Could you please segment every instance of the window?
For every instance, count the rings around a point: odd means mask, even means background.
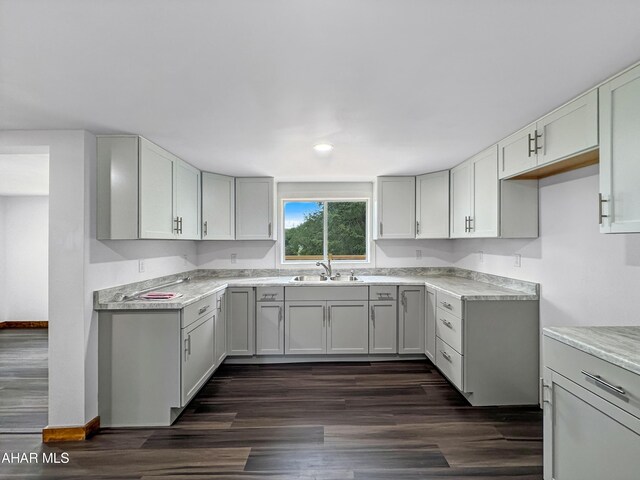
[[[284,245],[284,262],[313,262],[326,259],[330,253],[333,260],[339,261],[358,262],[367,261],[368,246],[367,227],[367,201],[361,200],[291,201],[285,200],[283,207]]]

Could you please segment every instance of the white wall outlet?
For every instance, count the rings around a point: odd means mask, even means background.
[[[521,267],[521,254],[514,254],[514,266],[517,267]]]
[[[231,262],[232,264],[236,264],[237,262],[237,255],[236,253],[232,253],[230,257],[231,258]]]
[[[479,263],[483,263],[484,259],[484,253],[483,251],[479,251],[478,253]]]
[[[140,259],[138,262],[138,269],[139,273],[141,273],[145,272],[145,260]]]
[[[416,252],[416,259],[422,259],[422,251],[421,249],[417,249]]]

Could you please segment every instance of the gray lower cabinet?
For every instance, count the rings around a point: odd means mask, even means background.
[[[226,290],[216,293],[216,304],[215,327],[215,364],[216,368],[219,367],[226,357],[227,355],[227,328],[226,301],[227,295]]]
[[[399,295],[400,301],[398,319],[399,323],[398,328],[398,354],[424,354],[425,326],[425,286],[399,286]]]
[[[253,287],[246,288],[229,288],[227,291],[227,325],[228,331],[227,356],[249,356],[255,354],[255,292]]]
[[[544,480],[565,480],[569,479],[592,480],[610,479],[623,480],[637,479],[640,466],[640,376],[581,351],[545,336],[544,341],[545,364],[543,390],[544,420]],[[621,395],[585,374],[593,374],[625,392]]]
[[[539,314],[537,301],[475,301],[463,300],[438,290],[436,294],[435,323],[435,332],[435,365],[466,398],[473,405],[532,405],[538,403],[539,351]],[[428,320],[434,310],[430,306],[431,311],[427,316]]]
[[[285,354],[326,354],[326,301],[303,301],[297,301],[285,302]]]
[[[273,302],[267,301],[258,301],[256,304],[256,355],[280,355],[284,354],[284,302],[278,301]]]
[[[213,313],[198,320],[182,330],[181,338],[182,342],[181,375],[181,393],[182,405],[186,405],[190,401],[200,388],[208,379],[215,369],[214,346],[215,315]]]
[[[434,289],[426,288],[426,308],[425,331],[425,355],[433,362],[435,361],[436,337],[436,295]]]
[[[367,354],[369,349],[368,340],[368,319],[367,310],[368,301],[327,301],[327,354]]]
[[[369,353],[374,354],[397,354],[397,302],[394,300],[370,300],[369,304],[370,308],[369,329]]]

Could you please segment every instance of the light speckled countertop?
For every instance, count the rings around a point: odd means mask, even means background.
[[[272,286],[300,287],[305,286],[337,286],[344,287],[378,285],[424,285],[444,292],[464,300],[538,300],[538,284],[496,277],[502,286],[457,275],[414,275],[409,269],[405,269],[402,275],[357,275],[361,281],[352,283],[327,281],[323,282],[292,282],[293,275],[224,277],[209,275],[200,271],[191,276],[190,280],[176,285],[157,289],[161,291],[169,291],[181,294],[178,298],[166,301],[127,300],[120,302],[118,296],[154,286],[153,280],[98,291],[94,293],[94,310],[137,310],[180,309],[220,290],[229,287],[249,287]],[[171,281],[172,277],[163,277],[165,281]],[[505,284],[517,288],[506,288]],[[488,277],[482,273],[484,281]],[[182,276],[174,276],[176,280]],[[154,279],[159,282],[163,279]]]
[[[543,334],[547,336],[613,364],[621,367],[640,375],[640,326],[602,327],[549,327],[543,329]]]

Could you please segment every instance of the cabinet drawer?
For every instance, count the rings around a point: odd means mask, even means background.
[[[284,287],[257,287],[256,292],[256,299],[258,302],[284,301]]]
[[[385,285],[383,286],[369,286],[369,300],[397,300],[397,287],[390,285]]]
[[[210,295],[194,303],[187,306],[182,310],[181,325],[184,328],[208,313],[214,311],[216,307],[216,299],[215,295]]]
[[[640,418],[640,376],[636,374],[551,338],[544,336],[543,342],[545,366],[638,418]],[[600,382],[590,377],[586,373],[597,376],[603,381],[615,387],[623,390],[624,394],[617,393]]]
[[[441,308],[458,317],[462,318],[463,314],[462,301],[454,296],[439,291],[438,290],[436,294],[437,304],[438,308]]]
[[[436,338],[436,365],[440,370],[459,390],[463,391],[463,357],[440,338]]]
[[[437,336],[453,348],[460,354],[463,354],[462,345],[462,319],[441,308],[437,308],[436,331]]]

